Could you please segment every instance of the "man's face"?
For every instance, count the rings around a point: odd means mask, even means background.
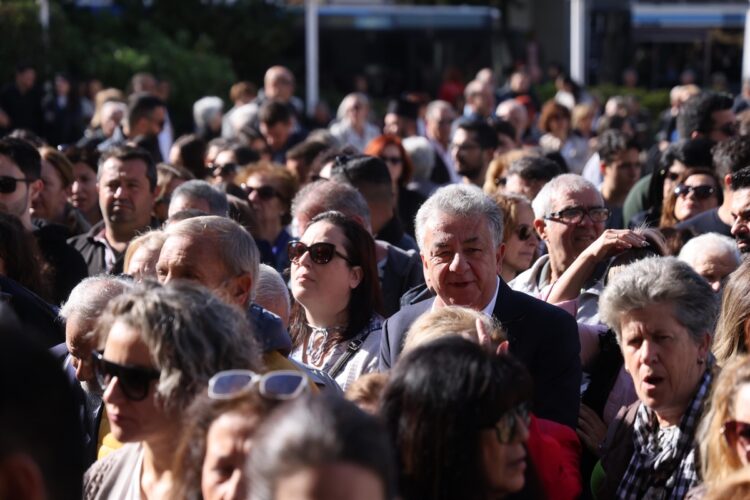
[[[556,219],[535,219],[535,225],[542,238],[546,242],[552,265],[561,270],[567,269],[579,254],[598,238],[604,232],[605,222],[593,222],[588,215],[584,215],[579,223],[575,224]],[[553,198],[551,214],[568,208],[581,207],[588,209],[596,207],[603,207],[603,202],[600,194],[595,190],[590,189],[577,193],[563,192]]]
[[[641,165],[639,159],[639,154],[637,149],[629,149],[620,153],[615,160],[605,167],[605,171],[604,175],[609,178],[616,191],[621,193],[630,191],[630,190],[640,177],[641,169]]]
[[[453,137],[450,151],[457,173],[470,179],[471,180],[483,182],[484,178],[480,179],[488,164],[488,160],[487,156],[480,146],[475,137],[475,133],[469,132],[462,128],[458,128]]]
[[[264,85],[264,90],[268,98],[280,101],[281,102],[288,102],[292,97],[294,90],[294,80],[291,74],[286,71],[281,69],[277,69],[269,76],[267,85]]]
[[[501,269],[504,246],[500,243],[494,244],[485,217],[468,217],[456,216],[438,212],[428,221],[422,245],[421,256],[425,278],[431,284],[441,301],[447,305],[459,305],[481,310],[490,302],[496,290],[497,277]]]
[[[36,73],[34,69],[29,68],[21,72],[16,74],[16,82],[17,86],[22,93],[29,91],[34,86],[36,77]]]
[[[30,213],[31,201],[41,189],[42,185],[41,181],[28,182],[16,180],[15,184],[15,188],[12,192],[6,193],[0,192],[0,212],[6,213],[17,216],[23,221],[29,222],[30,218]],[[18,166],[9,157],[0,154],[0,177],[7,177],[15,179],[25,179],[26,177]]]
[[[136,159],[123,161],[115,158],[110,158],[101,167],[100,177],[98,182],[99,190],[99,202],[104,219],[107,224],[126,227],[141,228],[148,226],[153,208],[155,196],[151,189],[147,173],[147,166],[142,160]]]
[[[450,108],[442,108],[436,115],[428,118],[426,122],[426,129],[428,137],[444,145],[448,144],[450,142],[451,134],[451,126],[455,118],[455,112]]]
[[[61,222],[64,217],[64,213],[68,198],[70,194],[70,187],[64,186],[62,178],[59,173],[49,161],[42,160],[41,176],[43,183],[43,188],[39,193],[32,201],[31,213],[35,217],[51,222]]]
[[[504,192],[511,193],[521,194],[528,198],[532,202],[536,196],[545,184],[548,181],[542,180],[529,180],[523,179],[519,174],[514,173],[507,176],[505,188]]]
[[[165,123],[166,117],[166,108],[161,106],[154,109],[150,115],[149,126],[147,134],[155,136],[159,134],[163,129]]]
[[[287,122],[278,122],[275,124],[270,126],[264,123],[260,123],[260,130],[265,138],[268,145],[272,150],[280,150],[287,142],[292,132],[293,125],[291,121]]]
[[[750,188],[743,188],[733,192],[731,199],[731,213],[734,220],[731,230],[731,234],[735,237],[739,250],[743,253],[750,253]]]
[[[725,110],[716,111],[711,114],[712,122],[712,128],[708,135],[708,138],[716,142],[722,142],[736,135],[736,116],[730,108]]]
[[[82,319],[78,314],[74,314],[67,319],[65,327],[66,346],[71,357],[71,364],[75,370],[76,379],[83,384],[86,389],[91,389],[96,388],[98,384],[95,383],[95,375],[92,364],[92,354],[94,346],[94,338],[92,334],[95,325],[95,321]]]

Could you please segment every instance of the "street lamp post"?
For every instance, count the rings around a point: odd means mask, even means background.
[[[587,0],[570,0],[570,71],[572,79],[581,84],[586,84],[586,36],[587,14]]]
[[[308,116],[312,116],[319,97],[319,82],[318,71],[319,67],[318,24],[318,0],[305,0],[305,15],[306,61],[306,109]]]

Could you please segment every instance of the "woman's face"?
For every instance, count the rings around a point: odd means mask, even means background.
[[[663,188],[663,199],[666,200],[674,190],[677,184],[677,180],[680,175],[686,170],[686,166],[679,161],[675,161],[668,169],[664,179]]]
[[[521,201],[517,206],[517,219],[515,227],[508,238],[505,242],[505,252],[502,265],[517,272],[521,272],[529,268],[532,262],[536,252],[539,240],[533,226],[534,215],[530,205]],[[520,237],[527,237],[524,241]]]
[[[286,207],[281,199],[278,188],[278,184],[270,175],[258,174],[249,177],[244,183],[243,187],[246,191],[248,200],[258,217],[259,222],[267,224],[277,224],[281,227],[281,218],[287,211]]]
[[[703,174],[695,174],[686,178],[683,184],[689,188],[699,188],[699,190],[709,188],[713,188],[713,193],[704,196],[700,191],[690,190],[689,192],[677,195],[674,212],[676,217],[679,221],[683,221],[707,210],[718,207],[719,203],[718,194],[718,188],[712,176]]]
[[[734,421],[750,424],[750,383],[745,383],[738,389],[735,399],[733,409]],[[739,436],[734,446],[738,457],[743,466],[750,466],[750,441]]]
[[[385,490],[382,480],[373,472],[358,465],[340,462],[301,469],[279,479],[276,485],[274,500],[383,500],[385,496]]]
[[[320,264],[313,261],[309,251],[291,262],[291,287],[293,296],[305,309],[332,308],[338,311],[344,310],[348,304],[351,292],[360,283],[362,276],[362,268],[358,266],[351,267],[341,256],[335,254],[327,264]],[[348,258],[348,253],[345,247],[346,237],[341,229],[328,221],[318,221],[308,226],[300,241],[308,246],[318,243],[330,243],[335,245],[336,252]]]
[[[213,422],[209,428],[206,440],[206,452],[202,468],[201,479],[201,489],[204,500],[237,500],[246,498],[248,485],[245,465],[251,449],[252,441],[252,436],[257,427],[258,419],[245,413],[231,412],[222,415]]]
[[[661,421],[678,423],[694,394],[706,366],[709,343],[709,335],[705,334],[699,344],[694,340],[686,327],[676,320],[673,304],[662,302],[626,312],[620,316],[620,323],[622,339],[620,343],[626,369],[633,379],[637,395],[642,403],[656,412]]]
[[[396,185],[403,172],[403,160],[401,156],[399,148],[393,144],[389,144],[380,152],[380,157],[387,165],[391,178],[393,184]]]
[[[524,487],[527,456],[525,445],[529,435],[527,425],[516,415],[515,430],[508,443],[500,443],[500,431],[495,428],[481,431],[480,444],[485,475],[492,494],[498,496],[516,492]],[[500,426],[502,422],[498,422],[495,427]]]
[[[153,249],[142,245],[134,252],[128,264],[128,268],[124,270],[125,274],[131,275],[136,282],[142,282],[145,278],[157,279],[156,267],[159,257],[160,249]]]
[[[62,177],[55,167],[48,160],[42,160],[41,165],[41,177],[43,181],[44,187],[32,201],[31,211],[33,216],[39,218],[52,222],[61,222],[64,217],[65,208],[70,192],[70,188],[64,186]]]
[[[137,442],[160,437],[174,425],[174,415],[169,415],[156,400],[156,380],[151,381],[145,399],[136,402],[124,395],[119,378],[114,376],[104,391],[103,397],[112,433],[119,442]],[[103,356],[106,361],[116,364],[152,370],[156,369],[149,350],[141,338],[139,330],[119,321],[111,327],[105,346]]]
[[[567,136],[570,128],[570,121],[561,111],[555,111],[550,117],[548,124],[549,132],[556,137],[563,138]]]
[[[78,209],[85,215],[98,208],[98,193],[96,177],[96,173],[86,164],[80,162],[73,165],[74,180],[72,186],[72,190],[70,198],[72,205]]]

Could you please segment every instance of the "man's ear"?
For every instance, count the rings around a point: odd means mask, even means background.
[[[533,224],[534,228],[541,239],[546,241],[546,224],[544,220],[545,219],[534,219]]]
[[[228,291],[233,299],[233,303],[240,304],[249,304],[251,300],[251,293],[253,285],[253,279],[250,273],[246,273],[232,279],[231,285]]]
[[[723,179],[723,186],[725,190],[731,189],[731,174],[726,174]]]
[[[44,189],[44,183],[42,179],[37,179],[30,183],[29,182],[30,200],[34,200],[38,197],[40,192]]]

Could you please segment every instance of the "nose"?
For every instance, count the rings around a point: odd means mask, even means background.
[[[461,251],[456,251],[451,262],[448,269],[452,272],[458,272],[466,265],[466,260]]]
[[[733,236],[735,236],[746,233],[748,230],[747,226],[743,220],[738,216],[733,223],[730,231]]]
[[[657,349],[656,345],[652,342],[648,340],[644,340],[640,347],[640,360],[642,364],[649,365],[653,364],[657,358]]]
[[[122,392],[119,388],[119,378],[115,376],[110,381],[108,385],[104,388],[103,399],[106,403],[116,403],[122,401],[123,397]],[[114,387],[117,386],[117,388]]]
[[[519,416],[516,416],[517,421],[516,424],[515,442],[525,443],[529,437],[529,428],[525,421]]]
[[[86,381],[86,371],[84,366],[85,364],[83,360],[78,358],[72,357],[71,363],[75,369],[75,373],[77,381]]]

